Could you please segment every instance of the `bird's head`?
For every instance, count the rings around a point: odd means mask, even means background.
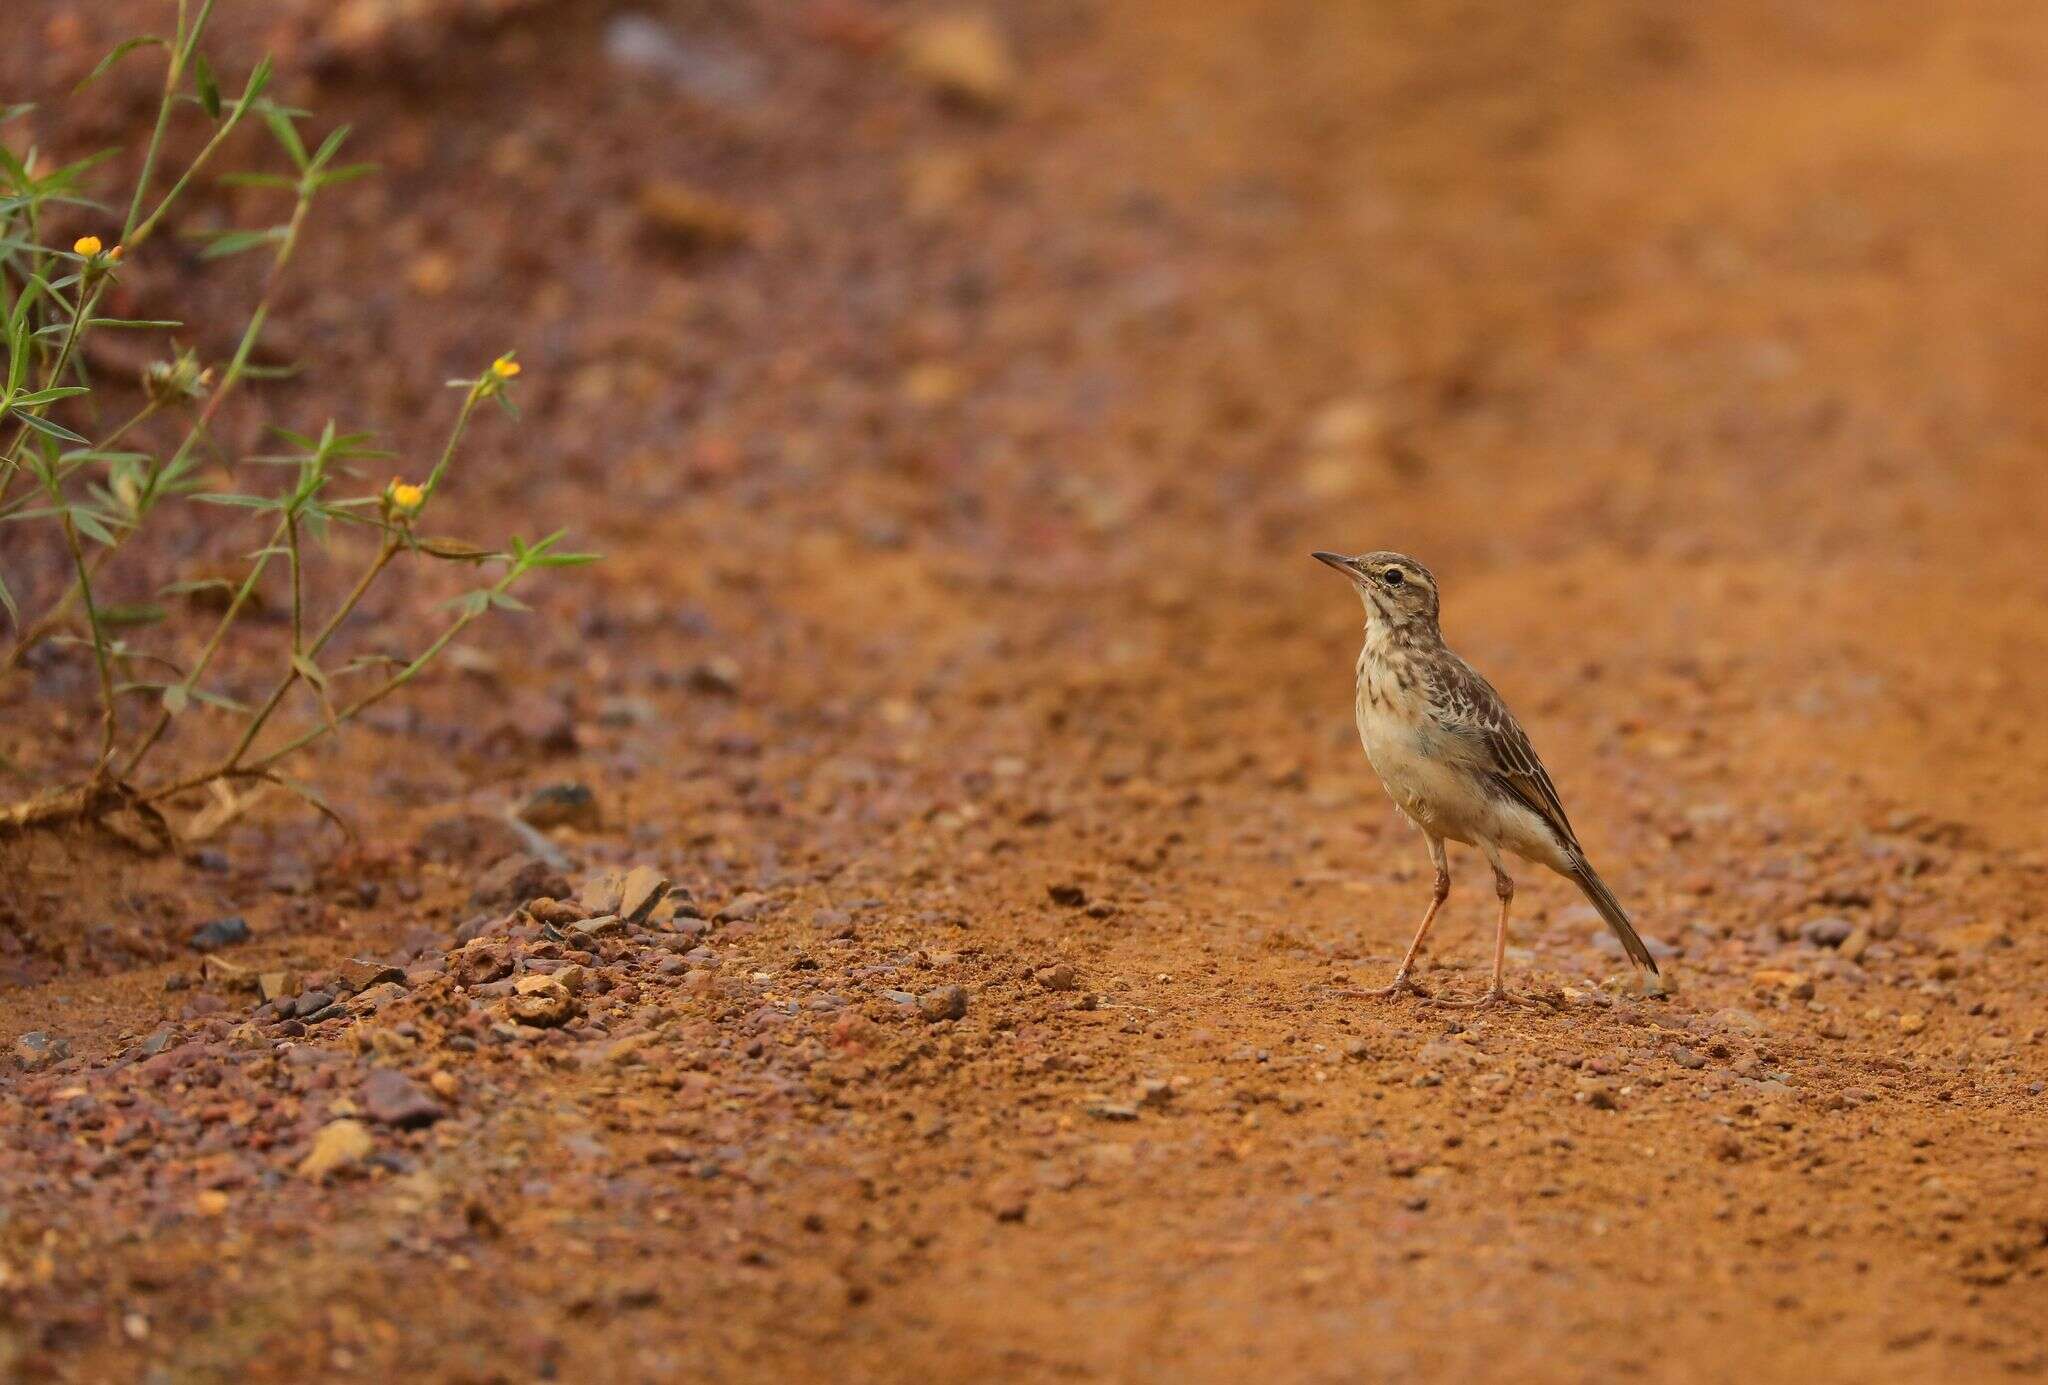
[[[1318,550],[1312,556],[1348,577],[1358,592],[1368,612],[1369,621],[1378,621],[1395,630],[1418,625],[1434,629],[1439,615],[1438,587],[1432,574],[1421,563],[1405,555],[1388,551],[1374,551],[1350,557]]]

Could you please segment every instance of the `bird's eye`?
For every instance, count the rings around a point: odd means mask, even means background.
[[[1395,568],[1388,568],[1383,575],[1383,579],[1388,586],[1397,587],[1402,585],[1405,579],[1402,570]]]

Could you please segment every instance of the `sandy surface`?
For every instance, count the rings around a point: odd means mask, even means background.
[[[668,78],[608,61],[599,7],[452,6],[349,47],[306,5],[227,17],[221,66],[283,44],[290,91],[387,167],[329,207],[281,329],[317,370],[264,396],[273,418],[374,425],[417,454],[446,426],[439,380],[517,346],[527,422],[483,430],[449,524],[478,539],[563,525],[609,560],[550,582],[524,616],[302,770],[351,816],[357,843],[281,801],[236,828],[197,871],[84,837],[6,849],[0,1035],[57,1034],[73,1056],[0,1081],[0,1367],[25,1380],[1994,1379],[2048,1374],[2048,938],[2048,571],[2039,560],[2048,375],[2048,22],[2024,6],[1575,5],[1044,3],[999,11],[1019,72],[996,113],[938,101],[894,55],[898,7],[839,3],[658,7],[693,61]],[[1521,712],[1602,872],[1673,959],[1676,997],[1641,1000],[1569,885],[1525,878],[1511,966],[1554,1009],[1481,1014],[1341,995],[1384,980],[1429,895],[1428,858],[1371,781],[1348,717],[1360,610],[1310,548],[1410,550],[1442,581],[1447,633]],[[517,839],[444,825],[562,781],[591,787],[603,822],[555,831],[561,890],[640,864],[675,882],[679,911],[580,945],[472,893]],[[0,22],[3,89],[55,100],[133,16],[36,0]],[[89,681],[67,656],[0,690],[0,751],[32,771],[91,716]],[[1453,848],[1456,885],[1422,978],[1440,992],[1482,985],[1494,905],[1482,861]],[[216,955],[336,995],[331,1017],[289,1021],[201,963],[186,937],[228,914],[254,935]],[[740,245],[682,248],[637,210],[657,176],[726,198],[748,218]],[[139,58],[92,100],[38,127],[62,151],[133,138],[150,77]],[[475,965],[485,951],[530,975],[582,966],[566,1027],[517,1024]],[[246,303],[238,271],[178,261],[135,266],[145,300]],[[396,586],[346,637],[360,651],[415,639],[440,585]],[[370,1155],[320,1180],[297,1172],[323,1126],[361,1117]],[[399,962],[397,990],[345,997],[346,958]]]

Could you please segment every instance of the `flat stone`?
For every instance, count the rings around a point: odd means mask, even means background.
[[[205,924],[193,933],[187,944],[195,951],[208,952],[247,941],[251,934],[245,919],[240,916],[228,916]]]
[[[259,977],[250,970],[217,956],[207,956],[202,963],[201,970],[204,979],[230,991],[257,990],[259,983]]]
[[[70,1053],[69,1041],[42,1031],[31,1031],[20,1036],[15,1042],[14,1053],[17,1061],[26,1072],[39,1072],[65,1059]]]
[[[757,916],[767,903],[766,897],[756,892],[743,892],[717,911],[713,921],[720,923],[730,923],[750,920]]]
[[[601,829],[602,818],[595,795],[589,786],[579,782],[563,782],[544,786],[533,791],[517,808],[516,817],[536,829],[546,830],[566,826],[579,831],[594,832]]]
[[[401,1128],[415,1128],[433,1123],[445,1114],[440,1102],[425,1088],[403,1073],[393,1069],[379,1069],[371,1073],[364,1081],[359,1093],[364,1110],[376,1122]]]
[[[621,932],[626,926],[626,921],[614,913],[593,918],[582,920],[570,926],[567,931],[572,936],[583,939],[594,938]]]
[[[339,988],[348,993],[359,993],[381,984],[404,981],[405,974],[399,967],[352,957],[338,968]]]
[[[1809,920],[1800,925],[1798,932],[1801,939],[1808,944],[1821,947],[1841,948],[1856,930],[1847,919],[1836,916],[1825,916]]]
[[[513,909],[542,896],[560,897],[568,892],[567,882],[546,862],[529,855],[512,855],[496,863],[478,879],[470,895],[469,907],[473,909]]]
[[[617,913],[629,924],[639,924],[645,921],[658,904],[667,896],[671,887],[669,879],[650,867],[642,866],[628,872],[621,884],[621,893]]]

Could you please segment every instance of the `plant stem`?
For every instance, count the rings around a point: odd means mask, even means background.
[[[61,513],[61,528],[74,565],[90,630],[98,674],[103,708],[101,750],[93,775],[95,780],[101,778],[113,758],[117,724],[117,710],[107,649],[91,587],[91,580],[77,530],[69,511]],[[61,494],[55,500],[62,506]]]
[[[278,540],[283,535],[284,525],[282,520],[236,592],[183,684],[188,690],[196,684],[218,652],[228,631],[250,598]],[[167,729],[173,715],[167,708],[161,710],[155,722],[130,754],[120,774],[124,780],[132,779],[141,762]]]
[[[370,586],[395,555],[400,545],[388,537],[380,546],[378,553],[344,601],[304,652],[309,657],[316,657],[365,595]],[[213,777],[229,774],[240,768],[240,761],[291,687],[301,676],[297,665],[290,666],[265,701],[252,716],[237,744],[223,761]]]

